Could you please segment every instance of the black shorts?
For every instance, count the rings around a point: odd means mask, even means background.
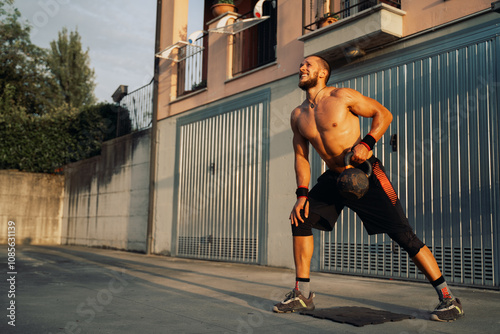
[[[365,195],[359,200],[349,200],[341,196],[337,188],[337,179],[339,174],[329,170],[322,174],[318,179],[318,183],[313,187],[309,193],[309,212],[320,216],[322,219],[313,219],[312,228],[328,231],[332,230],[343,208],[346,206],[356,212],[362,221],[367,232],[371,235],[381,233],[396,233],[412,231],[407,218],[396,193],[386,174],[381,162],[376,157],[372,157],[368,160],[372,163],[373,171],[369,179],[369,189]],[[299,224],[299,229],[307,228],[307,221],[303,224]]]

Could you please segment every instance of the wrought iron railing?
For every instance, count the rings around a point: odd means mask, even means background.
[[[128,110],[132,127],[132,131],[139,131],[148,128],[152,125],[153,105],[153,92],[154,80],[152,79],[149,83],[141,87],[126,95],[120,102],[120,106],[127,110]]]
[[[205,37],[209,34],[205,33],[190,44],[179,48],[178,56],[181,60],[177,62],[177,97],[185,95],[206,87],[206,72],[205,57],[207,42]]]
[[[310,31],[316,30],[321,27],[321,24],[329,18],[335,18],[337,21],[354,15],[362,11],[375,6],[381,3],[384,3],[399,9],[401,8],[401,0],[333,0],[329,1],[325,0],[303,0],[309,2],[309,6],[304,6],[304,23],[305,21],[304,29]],[[329,9],[324,6],[327,1],[329,5]]]
[[[277,13],[276,8],[272,2],[264,2],[264,16],[269,16],[269,19],[242,31],[237,33],[233,37],[233,54],[232,75],[236,76],[275,61],[276,57],[276,43],[277,21]],[[244,14],[239,17],[240,20],[253,17],[253,11],[248,13]]]

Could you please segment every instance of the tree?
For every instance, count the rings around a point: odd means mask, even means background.
[[[13,5],[15,0],[0,0],[0,169],[16,169],[33,172],[53,172],[68,163],[88,158],[100,153],[102,142],[130,132],[131,122],[127,111],[118,106],[107,104],[94,104],[94,71],[90,69],[88,51],[82,52],[80,37],[76,31],[69,34],[65,28],[59,34],[59,39],[52,42],[50,50],[45,50],[32,44],[30,38],[30,27],[19,22],[20,13]]]
[[[48,71],[45,65],[45,51],[30,42],[30,26],[24,26],[19,22],[20,14],[18,10],[13,7],[13,0],[0,0],[0,99],[5,99],[5,95],[7,91],[12,95],[8,98],[17,106],[22,106],[26,112],[39,115],[45,114],[52,108],[60,104],[62,101],[56,92],[56,83]]]
[[[79,108],[83,106],[88,106],[93,104],[97,101],[93,93],[95,86],[94,77],[94,70],[90,68],[90,59],[88,54],[89,50],[83,52],[81,42],[81,38],[76,30],[68,33],[67,29],[64,27],[58,35],[58,40],[52,41],[46,57],[47,65],[55,79],[59,87],[59,91],[62,95],[63,101],[71,107]]]

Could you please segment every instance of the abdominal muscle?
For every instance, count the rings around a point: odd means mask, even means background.
[[[311,144],[315,149],[326,164],[329,169],[334,171],[340,173],[345,169],[344,158],[345,154],[355,145],[356,141],[355,140],[353,145],[339,146],[341,145],[335,145],[334,150],[331,149],[331,147],[326,147],[322,141],[310,141]]]

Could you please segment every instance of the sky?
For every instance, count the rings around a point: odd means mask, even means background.
[[[187,36],[196,31],[203,29],[203,16],[204,0],[189,0],[188,15],[188,23]]]
[[[64,26],[70,31],[77,30],[81,37],[83,50],[89,49],[90,67],[94,69],[96,86],[95,94],[99,102],[112,102],[111,96],[119,85],[128,85],[128,93],[149,83],[153,77],[154,51],[156,20],[156,0],[150,0],[15,0],[14,5],[21,12],[23,21],[29,22],[32,27],[31,38],[33,44],[45,48],[49,48],[50,42],[58,39],[58,33]]]

